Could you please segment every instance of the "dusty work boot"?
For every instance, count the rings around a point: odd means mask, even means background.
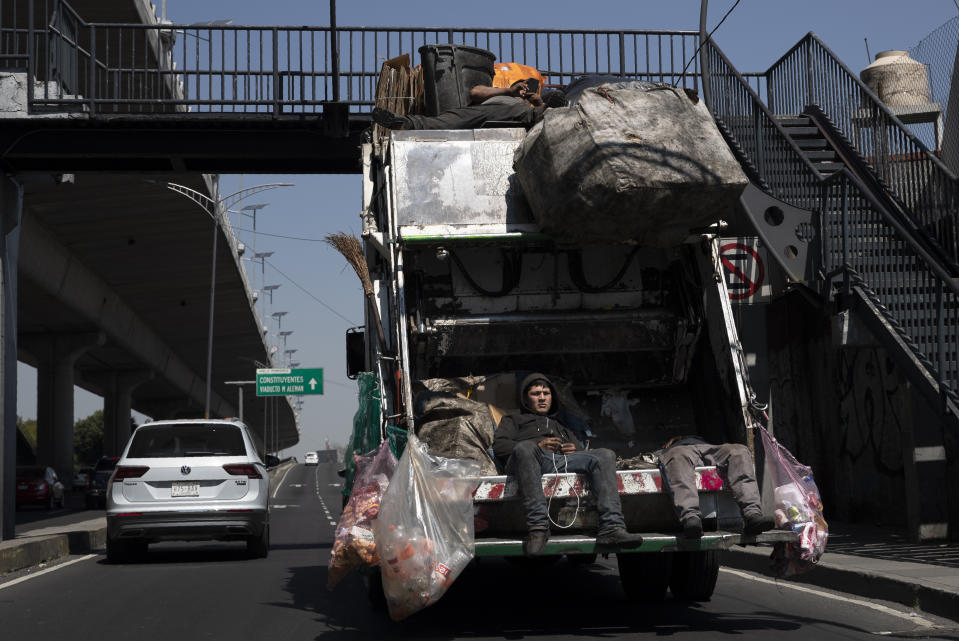
[[[548,530],[538,530],[530,530],[526,543],[526,553],[530,556],[538,556],[542,554],[548,541],[550,534]]]
[[[683,521],[683,533],[685,538],[690,539],[697,539],[702,537],[703,533],[703,527],[701,517],[694,515],[689,515]]]
[[[600,547],[608,547],[631,548],[640,547],[643,543],[643,538],[640,534],[630,533],[624,528],[620,527],[599,533],[596,539],[596,545]]]
[[[385,128],[393,130],[403,130],[412,128],[412,123],[408,117],[398,115],[388,110],[376,107],[372,110],[371,117],[374,122]]]
[[[757,535],[767,531],[773,529],[775,524],[773,518],[759,513],[753,513],[744,516],[744,526],[743,533],[747,535]]]

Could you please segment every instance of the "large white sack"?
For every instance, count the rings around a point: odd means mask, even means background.
[[[748,181],[702,101],[679,88],[645,82],[608,83],[585,90],[573,106],[546,110],[543,121],[532,128],[514,155],[514,168],[535,217],[544,232],[566,245],[631,241],[646,245],[667,246],[682,242],[688,235],[729,215]]]

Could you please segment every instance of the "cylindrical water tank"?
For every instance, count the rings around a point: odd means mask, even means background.
[[[861,80],[888,106],[893,107],[924,105],[931,102],[931,97],[926,66],[910,57],[907,51],[899,50],[890,50],[877,53],[875,60],[860,73]]]

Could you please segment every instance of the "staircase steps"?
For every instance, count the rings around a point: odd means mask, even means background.
[[[805,156],[820,174],[826,177],[841,169],[844,165],[838,159],[836,151],[830,147],[820,131],[809,117],[789,115],[779,117],[778,121],[786,133],[797,145]]]

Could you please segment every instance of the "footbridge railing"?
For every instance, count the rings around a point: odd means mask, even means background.
[[[550,84],[563,85],[578,75],[599,73],[680,85],[698,90],[698,31],[680,31],[480,29],[433,27],[388,28],[366,27],[252,26],[225,25],[125,24],[86,23],[64,0],[0,0],[0,68],[25,71],[33,82],[27,84],[31,111],[76,109],[95,117],[107,114],[201,112],[285,115],[319,113],[331,102],[348,105],[350,112],[365,112],[373,108],[376,82],[383,62],[408,52],[416,66],[419,47],[447,43],[475,46],[492,51],[498,60],[522,63],[540,69]],[[331,56],[334,41],[338,57]]]

